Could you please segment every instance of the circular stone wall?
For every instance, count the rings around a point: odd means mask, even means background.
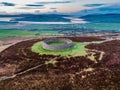
[[[51,39],[47,39],[43,41],[42,47],[47,50],[62,50],[70,48],[73,46],[72,41],[73,40],[62,38],[49,38]],[[63,44],[60,44],[50,45],[50,43],[54,43],[55,42],[63,42]]]

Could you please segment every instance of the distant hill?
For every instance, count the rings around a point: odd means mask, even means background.
[[[70,22],[70,19],[68,18],[63,18],[66,17],[74,17],[74,14],[73,16],[71,15],[67,15],[53,14],[38,14],[40,15],[36,14],[22,14],[18,15],[0,15],[1,19],[3,17],[15,17],[10,20],[14,22],[22,21],[26,21],[39,22]],[[83,19],[86,21],[96,23],[120,23],[120,14],[89,14],[91,15],[80,16],[76,16]]]
[[[100,23],[120,23],[120,14],[100,14],[98,15],[88,15],[80,17],[81,18],[82,18],[89,22]]]
[[[8,15],[4,14],[6,15],[0,15],[1,19],[3,17],[20,17],[31,16],[35,14],[18,14],[12,15],[6,14]]]
[[[27,21],[40,22],[69,22],[70,20],[66,18],[63,18],[68,16],[69,15],[65,15],[51,14],[44,14],[36,15],[32,14],[34,15],[23,15],[19,16],[21,15],[18,16],[21,17],[21,18],[14,19],[13,21]]]
[[[69,14],[76,16],[82,16],[96,14],[120,14],[120,4],[114,4],[112,5],[108,5],[101,7],[91,9],[87,9],[75,12]]]

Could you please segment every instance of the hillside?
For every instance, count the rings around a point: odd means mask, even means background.
[[[94,15],[88,15],[80,17],[81,18],[85,19],[87,21],[95,23],[120,23],[120,14],[100,14],[96,15],[92,14]]]
[[[64,15],[50,14],[44,14],[36,15],[32,14],[34,15],[26,15],[28,16],[25,15],[20,18],[15,19],[12,21],[27,21],[40,22],[69,22],[70,20],[63,17],[65,17],[69,15]]]

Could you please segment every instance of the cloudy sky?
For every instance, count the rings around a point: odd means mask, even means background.
[[[91,9],[101,7],[103,7],[107,5],[118,4],[120,4],[120,0],[0,0],[0,11],[1,15],[3,12],[3,14],[8,13],[14,13],[12,14],[17,13],[41,13],[56,12],[67,13],[81,11],[79,10]]]

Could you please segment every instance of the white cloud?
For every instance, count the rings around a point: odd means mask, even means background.
[[[111,3],[120,3],[120,0],[0,0],[0,2],[5,2],[14,3],[15,5],[14,7],[2,6],[0,8],[3,12],[11,13],[15,13],[17,10],[18,14],[20,11],[20,13],[24,12],[29,13],[27,12],[32,13],[33,13],[37,10],[40,10],[40,7],[36,8],[38,7],[32,6],[34,7],[30,9],[30,8],[29,6],[25,8],[29,8],[29,10],[24,8],[22,10],[22,7],[25,7],[26,4],[36,4],[36,2],[45,2],[47,3],[42,3],[46,6],[40,11],[44,13],[45,12],[53,11],[51,8],[54,6],[58,12],[65,12],[63,13],[68,12],[73,12],[86,9],[89,8],[84,6],[84,5],[89,4],[97,4],[106,3],[104,4]],[[63,3],[66,1],[72,1],[72,3]],[[47,4],[48,2],[52,4]],[[57,2],[57,4],[54,3]],[[60,2],[62,3],[59,3]]]

